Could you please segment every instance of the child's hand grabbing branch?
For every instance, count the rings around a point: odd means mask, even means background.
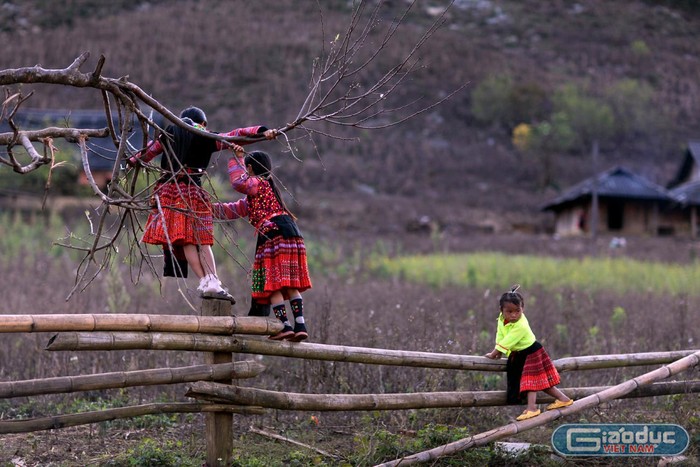
[[[483,355],[487,358],[492,359],[499,359],[503,356],[502,352],[501,352],[496,349],[495,349],[490,352],[490,353]]]

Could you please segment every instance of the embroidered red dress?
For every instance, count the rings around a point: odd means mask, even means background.
[[[184,135],[173,142],[163,139],[151,142],[142,154],[131,159],[132,164],[139,162],[149,162],[158,155],[163,154],[160,164],[165,173],[157,183],[151,197],[151,210],[146,225],[142,241],[149,244],[162,245],[168,250],[172,244],[176,256],[180,259],[182,254],[179,247],[190,244],[201,245],[213,245],[213,224],[211,200],[209,193],[201,187],[201,178],[205,173],[213,153],[226,148],[225,143],[184,131],[178,134]],[[232,130],[221,136],[254,136],[267,130],[263,125]],[[170,125],[166,132],[173,134],[179,130]],[[167,151],[163,150],[166,143],[173,150]],[[166,265],[166,275],[180,275],[168,274]]]
[[[258,177],[250,177],[234,157],[229,162],[229,178],[235,190],[247,196],[233,203],[217,203],[213,205],[215,218],[232,219],[246,217],[257,231],[257,242],[252,274],[252,296],[258,303],[267,304],[273,292],[281,291],[285,299],[289,299],[287,289],[297,289],[300,293],[312,287],[308,269],[305,245],[301,234],[293,218],[278,201],[268,180]]]

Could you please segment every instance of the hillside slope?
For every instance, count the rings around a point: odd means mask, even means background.
[[[400,125],[380,130],[339,129],[323,125],[315,128],[354,140],[344,141],[323,136],[295,141],[301,162],[267,145],[278,157],[283,181],[314,230],[327,218],[331,227],[397,235],[427,222],[459,235],[475,231],[545,230],[549,219],[538,208],[561,188],[592,174],[585,148],[553,157],[553,183],[545,189],[538,185],[542,168],[536,161],[512,148],[509,126],[485,124],[476,119],[471,107],[474,90],[489,77],[507,74],[523,85],[540,87],[549,96],[564,84],[584,85],[595,92],[623,79],[634,79],[653,88],[654,126],[637,135],[603,145],[602,167],[621,163],[663,185],[674,174],[685,140],[700,135],[700,40],[700,10],[688,2],[676,2],[677,8],[640,0],[563,2],[456,0],[443,25],[421,52],[421,69],[401,87],[398,105],[418,99],[429,104],[469,81],[467,88],[443,104]],[[12,21],[3,24],[1,38],[9,46],[0,59],[0,69],[34,65],[63,68],[83,51],[91,51],[90,69],[101,53],[107,57],[105,76],[126,76],[173,110],[196,103],[208,112],[211,128],[218,129],[259,122],[278,128],[295,117],[306,95],[313,62],[334,35],[344,31],[351,13],[345,1],[324,2],[322,16],[315,2],[265,1],[251,3],[183,0],[168,2],[99,2],[84,0],[58,10],[49,2],[27,1],[17,5],[6,3]],[[418,1],[388,48],[358,80],[359,85],[371,82],[406,53],[440,10]],[[67,88],[25,87],[37,91],[26,105],[41,108],[102,108],[101,98],[97,93]],[[391,0],[380,8],[383,21],[372,41],[406,8],[407,2]]]

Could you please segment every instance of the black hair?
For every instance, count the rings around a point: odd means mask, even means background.
[[[505,303],[511,303],[519,307],[524,307],[524,297],[517,291],[520,287],[520,284],[516,284],[511,287],[509,291],[502,294],[499,300],[499,309],[502,310]]]
[[[295,217],[287,207],[276,185],[272,176],[272,162],[270,156],[266,153],[262,151],[254,151],[245,155],[244,164],[247,165],[251,165],[254,175],[268,181],[277,200],[286,212],[287,211],[293,219]]]
[[[191,119],[195,123],[205,125],[207,120],[206,115],[203,110],[197,107],[191,106],[181,111],[180,118],[184,119],[187,118]]]
[[[161,142],[168,150],[166,151],[167,157],[161,158],[161,167],[174,173],[183,168],[186,164],[185,158],[188,153],[194,137],[193,133],[184,128],[171,124],[166,129],[166,133],[172,136],[172,141],[168,138],[162,137]],[[194,126],[195,122],[189,117],[181,117],[183,121],[189,125]]]

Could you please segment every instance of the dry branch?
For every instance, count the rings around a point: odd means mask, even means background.
[[[312,411],[363,411],[479,407],[506,405],[506,391],[433,392],[382,394],[304,394],[273,391],[208,382],[198,381],[187,390],[187,396],[214,402],[223,402],[283,410]],[[647,387],[641,387],[623,397],[633,398],[675,394],[687,394],[700,392],[700,381],[683,381],[680,382],[656,383]],[[573,399],[580,399],[611,388],[605,387],[561,388],[563,392]],[[537,403],[552,403],[553,397],[538,393]]]
[[[381,349],[310,343],[299,344],[287,342],[277,342],[237,336],[231,337],[159,333],[62,333],[51,338],[47,350],[130,350],[143,349],[198,351],[217,352],[217,351],[291,357],[307,359],[371,364],[464,370],[493,371],[505,371],[506,360],[492,360],[485,357],[438,353]],[[564,370],[600,369],[644,365],[673,362],[679,358],[693,353],[695,351],[676,351],[635,354],[621,354],[574,357],[554,361],[555,366]]]
[[[185,383],[199,381],[219,381],[225,379],[241,379],[254,377],[266,370],[263,364],[251,361],[242,361],[233,363],[217,364],[206,364],[183,367],[103,373],[90,375],[82,375],[19,381],[0,382],[0,399],[38,395],[98,390],[128,387]]]
[[[82,413],[23,420],[0,421],[0,434],[21,433],[63,428],[127,418],[131,418],[139,416],[172,413],[225,412],[247,415],[259,415],[264,413],[264,409],[257,407],[243,407],[230,405],[190,403],[153,403],[136,406],[122,407]]]
[[[45,315],[0,315],[0,333],[11,332],[52,332],[75,331],[130,331],[175,332],[231,335],[235,333],[257,335],[271,335],[281,331],[282,327],[280,320],[260,317],[167,315],[119,314],[47,314]]]
[[[269,438],[282,441],[298,446],[311,450],[320,454],[326,457],[338,460],[339,456],[335,455],[301,442],[293,440],[287,437],[279,435],[255,428],[251,426],[249,429],[250,432]]]
[[[642,386],[646,386],[696,366],[700,363],[700,351],[695,351],[694,353],[662,367],[584,398],[577,400],[571,405],[567,407],[546,412],[536,417],[520,422],[516,422],[442,446],[381,464],[381,467],[407,466],[422,462],[427,462],[474,447],[479,446],[541,426],[565,416],[575,414],[587,409],[595,407],[605,402],[623,397]]]

